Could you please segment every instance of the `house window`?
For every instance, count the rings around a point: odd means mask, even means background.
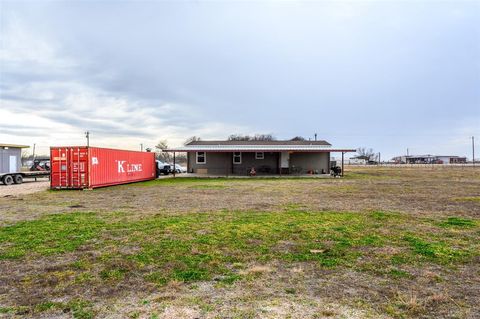
[[[233,163],[236,164],[241,164],[242,162],[242,153],[240,152],[234,152],[233,155]]]
[[[264,159],[264,152],[256,152],[255,155],[255,159],[262,160]]]
[[[199,164],[205,164],[206,162],[206,153],[204,152],[196,152],[196,163]]]

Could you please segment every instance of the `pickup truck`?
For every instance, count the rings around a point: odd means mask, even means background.
[[[158,160],[156,160],[156,171],[157,177],[161,175],[161,174],[166,175],[172,173],[172,169],[170,165],[162,162]]]

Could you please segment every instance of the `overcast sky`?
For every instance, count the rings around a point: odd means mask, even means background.
[[[49,145],[85,144],[83,131],[90,130],[92,145],[138,149],[140,143],[152,147],[159,139],[166,139],[174,147],[193,135],[206,139],[222,139],[233,133],[269,133],[281,139],[300,135],[309,138],[317,131],[319,137],[341,147],[372,147],[386,158],[405,153],[408,146],[410,153],[471,155],[470,136],[475,135],[480,141],[480,1],[261,2],[51,1],[0,1],[0,142],[36,144],[46,153]]]

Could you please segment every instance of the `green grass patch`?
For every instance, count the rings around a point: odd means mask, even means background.
[[[128,219],[118,213],[103,214],[101,218],[93,213],[72,213],[50,216],[34,221],[28,221],[0,228],[0,258],[22,258],[27,255],[41,255],[60,254],[74,251],[90,240],[94,240],[98,256],[94,260],[82,257],[69,265],[68,276],[62,276],[61,281],[69,280],[79,285],[116,283],[126,280],[128,276],[137,276],[144,280],[162,286],[172,281],[189,282],[215,280],[222,284],[231,284],[244,278],[242,271],[253,265],[267,265],[278,262],[285,264],[303,262],[313,263],[321,268],[346,267],[379,274],[376,265],[395,268],[391,273],[383,272],[382,276],[405,277],[395,266],[417,263],[432,262],[443,265],[466,261],[479,254],[479,228],[476,221],[449,219],[445,221],[453,229],[442,227],[432,228],[432,220],[381,211],[358,213],[350,212],[310,211],[293,204],[277,212],[247,211],[226,211],[172,215],[163,213],[140,219]],[[125,251],[124,247],[136,247],[131,252]]]
[[[100,278],[104,280],[111,281],[117,281],[123,279],[128,271],[125,269],[119,268],[115,268],[113,269],[105,269],[100,272]]]
[[[474,227],[476,224],[474,220],[465,218],[457,217],[450,217],[445,221],[440,223],[439,225],[443,227],[452,227],[469,228]]]
[[[446,264],[455,261],[460,261],[465,259],[474,252],[466,249],[457,248],[453,245],[449,245],[446,241],[441,240],[433,241],[420,238],[416,236],[410,235],[406,235],[402,238],[409,243],[411,248],[413,252],[432,261],[436,261],[442,264]]]
[[[13,307],[4,307],[0,306],[0,314],[6,314],[13,313],[15,312],[15,308]]]
[[[412,276],[411,274],[405,271],[399,269],[393,268],[392,270],[391,268],[389,272],[388,272],[390,276],[397,278],[411,278]]]
[[[187,177],[165,178],[131,184],[127,186],[126,185],[122,185],[110,187],[105,190],[110,191],[117,188],[128,187],[147,187],[154,186],[193,185],[197,184],[201,185],[210,184],[217,184],[227,186],[231,183],[248,183],[279,182],[287,180],[308,181],[314,181],[314,178],[302,176],[294,176],[260,177],[250,178],[241,176],[219,177],[209,177]],[[325,181],[325,179],[317,179],[320,181]],[[336,180],[332,179],[332,183]]]
[[[242,279],[242,276],[234,273],[231,273],[221,278],[220,282],[225,284],[230,285],[237,281]]]
[[[70,213],[53,215],[37,220],[20,222],[13,225],[0,228],[0,259],[11,259],[23,257],[27,253],[37,253],[41,255],[49,255],[74,251],[89,240],[98,236],[99,232],[104,228],[105,222],[97,218],[94,213]]]

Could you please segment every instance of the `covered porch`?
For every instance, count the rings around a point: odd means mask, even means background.
[[[262,177],[285,176],[329,176],[333,164],[330,160],[330,156],[332,152],[341,152],[341,163],[334,164],[341,167],[341,176],[343,176],[344,168],[344,153],[355,150],[343,149],[339,150],[335,149],[313,150],[294,150],[258,151],[244,150],[240,151],[196,149],[194,150],[181,148],[183,149],[170,149],[162,150],[173,153],[173,160],[175,165],[177,152],[183,152],[187,153],[187,171],[189,176],[250,176],[254,170],[256,176]]]

